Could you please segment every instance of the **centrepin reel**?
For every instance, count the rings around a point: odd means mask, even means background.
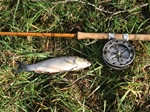
[[[128,42],[128,34],[123,34],[123,40],[117,40],[115,39],[113,34],[110,33],[109,36],[109,40],[105,45],[103,48],[102,56],[104,61],[106,64],[107,65],[112,68],[117,70],[121,70],[126,68],[130,66],[129,65],[133,62],[135,56],[135,52],[133,46],[132,47],[131,43]]]

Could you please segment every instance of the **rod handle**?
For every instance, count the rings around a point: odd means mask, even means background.
[[[109,37],[109,33],[90,33],[79,32],[77,33],[77,37],[80,41],[80,39],[108,39]],[[128,40],[139,40],[146,41],[150,41],[150,34],[128,34]],[[115,39],[122,40],[123,40],[123,34],[114,34]]]

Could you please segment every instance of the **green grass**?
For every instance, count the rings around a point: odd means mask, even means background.
[[[132,65],[127,69],[120,71],[113,70],[105,65],[102,59],[102,49],[107,40],[82,40],[62,38],[54,38],[46,37],[48,38],[32,37],[0,36],[0,88],[0,112],[57,112],[148,112],[150,108],[150,90],[149,92],[150,84],[150,58],[149,60],[150,52],[150,42],[132,41],[132,43],[136,51],[136,56]],[[103,0],[103,3],[98,0],[83,0],[79,2],[74,0],[69,2],[64,1],[52,0],[45,2],[31,2],[19,0],[15,2],[7,0],[3,0],[0,4],[0,31],[37,32],[65,32],[76,33],[77,31],[90,32],[100,32],[131,33],[143,33],[150,34],[150,16],[149,18],[150,9],[147,0],[135,0],[133,3],[126,0],[116,1],[118,0]],[[52,57],[63,56],[67,56],[70,55],[75,55],[86,58],[87,60],[91,61],[92,66],[84,70],[76,72],[72,72],[57,74],[36,74],[32,72],[27,73],[13,74],[13,69],[16,69],[15,60],[24,61],[28,63],[34,63]],[[145,3],[145,6],[141,5]]]

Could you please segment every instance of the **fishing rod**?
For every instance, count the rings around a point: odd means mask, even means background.
[[[80,40],[81,39],[108,39],[110,33],[87,33],[83,32],[71,33],[41,33],[25,32],[0,32],[0,35],[7,36],[5,35],[10,36],[28,36],[43,37],[59,37],[64,38],[62,37],[67,38],[76,38]],[[146,41],[150,41],[150,34],[128,34],[128,40],[139,40]],[[122,40],[123,34],[113,34],[116,40],[117,39]]]
[[[122,70],[129,67],[133,61],[135,56],[135,52],[134,48],[130,42],[127,40],[135,40],[150,41],[150,34],[122,34],[104,33],[91,33],[79,32],[75,34],[67,33],[35,33],[17,32],[0,32],[0,35],[17,36],[27,36],[44,37],[57,37],[76,38],[80,40],[81,39],[109,39],[109,41],[104,45],[102,53],[102,57],[106,65],[107,65],[112,68],[116,70]]]

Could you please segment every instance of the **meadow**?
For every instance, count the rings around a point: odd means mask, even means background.
[[[94,40],[90,39],[78,40],[75,38],[71,39],[67,38],[44,37],[16,36],[0,36],[0,108],[0,112],[149,112],[150,108],[150,43],[147,41],[129,41],[134,47],[136,55],[133,62],[129,68],[122,70],[114,70],[103,63],[102,52],[103,47],[108,40]],[[36,0],[2,0],[0,3],[0,31],[21,32],[44,32],[67,33],[77,33],[78,31],[96,33],[121,33],[150,34],[150,7],[149,0],[133,0],[135,1],[127,0]],[[17,74],[13,73],[13,70],[17,68],[16,60],[30,64],[54,57],[58,57],[61,56],[77,56],[82,57],[88,60],[92,63],[91,67],[79,71],[53,74],[37,74],[33,72],[24,72]]]

